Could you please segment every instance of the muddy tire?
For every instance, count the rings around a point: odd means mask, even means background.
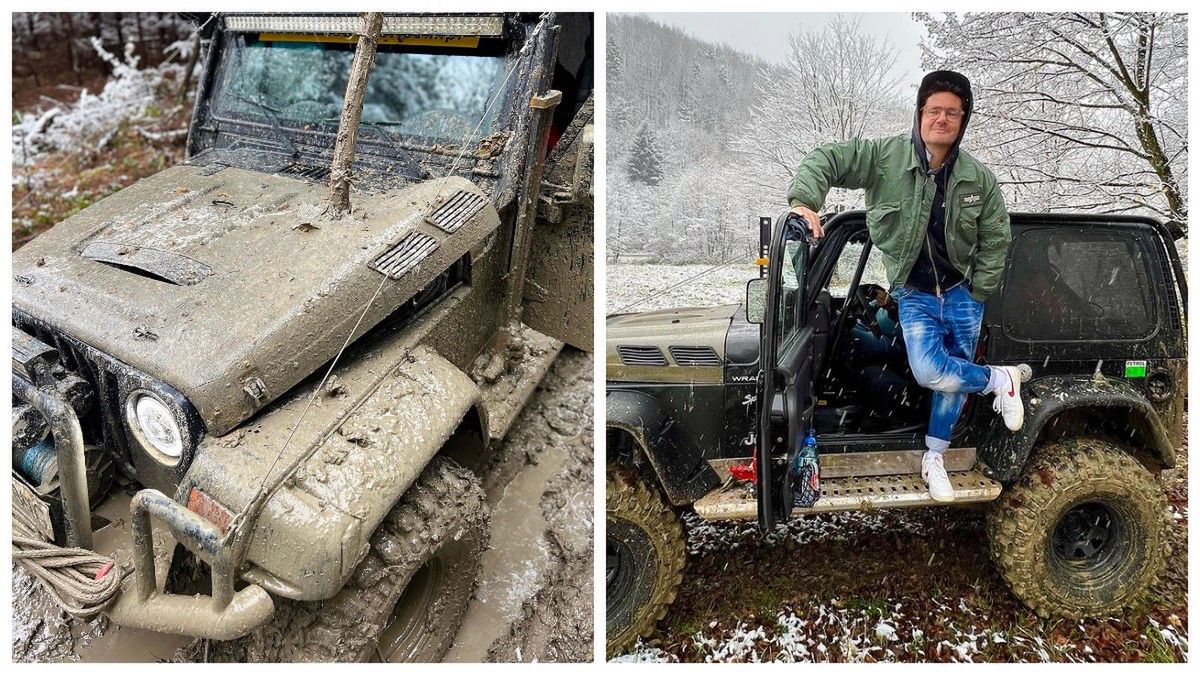
[[[987,523],[992,558],[1016,596],[1041,617],[1059,616],[1073,619],[1108,615],[1137,604],[1157,578],[1169,553],[1169,518],[1166,499],[1160,485],[1146,469],[1119,446],[1093,437],[1060,440],[1040,447],[1024,476],[992,506]]]
[[[441,661],[458,631],[480,573],[482,553],[488,542],[488,516],[483,489],[474,475],[446,458],[435,459],[380,524],[371,540],[369,551],[343,590],[331,600],[312,603],[281,602],[274,620],[255,636],[246,657],[253,661],[400,661],[423,662]]]
[[[686,553],[682,527],[675,512],[665,503],[659,492],[629,471],[609,466],[607,473],[606,496],[606,543],[607,653],[610,658],[630,647],[638,638],[650,634],[674,600],[683,575]]]

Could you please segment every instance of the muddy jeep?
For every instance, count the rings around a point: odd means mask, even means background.
[[[367,84],[353,162],[351,212],[335,217],[328,200],[331,158],[363,17],[235,14],[203,18],[206,54],[184,161],[74,215],[15,252],[13,262],[13,495],[36,513],[41,533],[61,546],[92,550],[114,560],[122,582],[102,611],[117,624],[218,640],[245,639],[245,660],[440,660],[453,641],[481,570],[480,555],[490,540],[489,517],[477,470],[506,433],[564,343],[590,350],[592,323],[591,15],[388,15]]]
[[[763,218],[760,241],[766,265],[747,285],[747,304],[614,315],[607,318],[607,645],[611,656],[650,632],[674,599],[685,567],[685,542],[679,514],[690,509],[703,520],[757,519],[762,528],[817,512],[935,506],[919,473],[931,395],[915,383],[902,348],[865,359],[854,348],[854,337],[880,320],[872,297],[888,286],[879,252],[868,239],[865,212],[842,213],[826,221],[827,236],[813,245],[805,228]],[[1001,286],[987,301],[976,362],[1032,365],[1033,375],[1022,390],[1027,415],[1022,430],[1012,434],[985,398],[971,395],[954,431],[945,464],[956,493],[952,506],[986,506],[991,557],[1015,594],[1038,614],[1071,617],[1105,615],[1137,602],[1160,572],[1168,555],[1168,505],[1155,473],[1174,465],[1186,401],[1186,282],[1174,242],[1183,229],[1147,218],[1087,215],[1013,214],[1013,238]],[[787,468],[810,427],[819,438],[821,493],[810,508],[793,508]]]

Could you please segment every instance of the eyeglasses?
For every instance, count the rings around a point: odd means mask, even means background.
[[[960,109],[936,108],[923,108],[922,111],[925,116],[935,119],[944,115],[951,121],[958,121],[963,117],[964,111]]]

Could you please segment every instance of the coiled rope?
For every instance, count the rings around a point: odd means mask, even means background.
[[[101,612],[114,598],[119,589],[122,577],[121,568],[110,559],[85,549],[60,547],[50,542],[52,534],[32,503],[38,499],[31,489],[13,479],[12,518],[12,558],[37,579],[56,604],[70,615],[86,620]]]

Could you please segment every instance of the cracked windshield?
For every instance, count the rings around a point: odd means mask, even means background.
[[[417,52],[413,47],[386,43],[397,38],[383,37],[369,81],[362,117],[363,125],[386,129],[387,134],[417,137],[439,143],[458,143],[478,128],[477,137],[489,134],[500,106],[494,104],[488,112],[489,98],[497,92],[504,80],[504,56],[455,53],[440,48]],[[235,37],[226,71],[222,74],[215,99],[217,116],[261,120],[279,127],[304,128],[326,125],[331,132],[337,128],[355,47],[354,43],[318,41],[313,36],[290,36],[286,39],[273,39],[278,36],[243,34]]]

